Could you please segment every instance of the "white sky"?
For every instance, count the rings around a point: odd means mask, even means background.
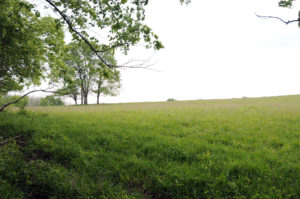
[[[132,69],[122,70],[122,89],[118,97],[102,97],[102,102],[110,103],[118,102],[165,101],[169,98],[174,98],[178,100],[246,97],[253,97],[296,94],[300,94],[300,70],[298,54],[300,47],[300,29],[296,23],[287,26],[279,21],[270,19],[264,20],[257,18],[254,14],[279,16],[285,19],[296,19],[300,8],[299,3],[294,5],[294,9],[278,8],[278,0],[251,0],[246,1],[236,0],[216,0],[212,1],[194,0],[187,6],[181,6],[178,0],[151,0],[146,10],[146,22],[159,36],[165,47],[153,55],[153,50],[146,50],[141,47],[134,47],[126,57],[120,53],[116,57],[120,64],[132,58],[137,59],[146,59],[152,56],[153,68],[161,72],[156,72],[143,69]],[[89,101],[93,103],[95,99],[91,97]]]
[[[263,20],[256,17],[255,13],[262,15],[272,15],[281,17],[285,19],[297,19],[299,4],[295,4],[293,9],[279,8],[277,0],[253,0],[249,1],[233,0],[216,0],[212,1],[194,0],[189,6],[181,6],[177,0],[152,0],[146,12],[147,18],[146,22],[159,36],[165,46],[163,50],[156,52],[152,59],[155,65],[151,67],[162,72],[156,72],[140,69],[129,69],[122,72],[123,87],[119,97],[107,97],[101,101],[110,102],[155,101],[164,101],[171,97],[179,100],[198,99],[248,97],[296,94],[300,94],[300,70],[298,53],[300,49],[300,30],[296,23],[287,26],[276,20]],[[151,56],[153,52],[137,46],[128,57],[117,56],[117,60],[126,60],[130,58],[145,59]]]

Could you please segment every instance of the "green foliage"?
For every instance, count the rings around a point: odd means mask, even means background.
[[[82,42],[72,42],[66,46],[64,55],[62,58],[63,68],[62,66],[56,67],[52,67],[52,74],[51,72],[52,81],[64,85],[61,89],[57,90],[60,96],[69,96],[74,100],[77,105],[77,99],[81,96],[81,104],[87,104],[88,100],[87,99],[90,92],[91,91],[97,94],[98,98],[100,94],[105,95],[116,95],[120,86],[120,73],[115,69],[111,69],[106,67],[86,44]],[[112,51],[107,51],[102,53],[102,57],[105,62],[112,65],[116,65],[116,61]],[[93,45],[103,49],[103,45],[98,46],[95,42]]]
[[[273,98],[222,100],[210,100],[167,103],[140,103],[76,107],[30,107],[30,114],[26,116],[7,112],[0,115],[0,143],[11,137],[9,144],[0,146],[0,195],[9,197],[40,198],[178,198],[202,198],[206,199],[231,198],[269,198],[298,199],[300,192],[300,161],[299,157],[300,109],[300,95]],[[11,139],[18,135],[24,135],[23,138]]]
[[[56,21],[51,17],[40,18],[33,9],[33,5],[26,2],[26,1],[17,0],[3,1],[0,2],[0,72],[0,94],[5,94],[10,91],[15,90],[22,90],[24,86],[27,86],[32,84],[39,84],[42,77],[45,71],[43,64],[48,61],[50,56],[57,56],[58,50],[60,46],[63,42],[64,34],[61,28],[57,26]]]
[[[98,68],[96,71],[94,78],[94,87],[92,90],[97,96],[97,104],[99,104],[99,99],[100,95],[109,96],[115,96],[118,94],[119,90],[121,87],[121,82],[120,84],[121,79],[120,76],[120,72],[116,70],[112,69],[102,68]]]
[[[282,7],[292,7],[294,0],[282,0],[279,2],[279,6]]]
[[[55,98],[54,96],[50,95],[51,96],[46,96],[46,97],[41,99],[40,102],[40,106],[59,106],[64,105],[64,102],[59,98]]]
[[[0,96],[0,106],[1,106],[8,103],[15,101],[21,97],[22,96],[16,95],[12,95],[14,96],[8,95],[3,95],[5,96]],[[25,97],[16,103],[17,104],[12,105],[20,108],[25,108],[23,107],[28,106],[29,100],[29,98],[27,97]]]

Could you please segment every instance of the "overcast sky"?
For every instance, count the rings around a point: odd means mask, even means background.
[[[116,57],[119,63],[132,59],[147,59],[151,57],[152,68],[160,72],[142,69],[134,69],[122,70],[122,89],[119,96],[102,98],[102,102],[110,103],[117,102],[166,101],[169,97],[178,100],[248,97],[270,96],[296,94],[300,94],[300,66],[299,61],[300,39],[300,29],[296,23],[287,26],[279,21],[275,20],[263,20],[256,17],[255,13],[262,15],[272,15],[281,17],[285,19],[296,19],[300,6],[296,3],[293,9],[279,8],[277,0],[251,0],[246,1],[236,0],[216,0],[212,1],[194,0],[187,6],[181,6],[178,0],[150,0],[146,10],[146,22],[160,38],[166,48],[157,52],[146,50],[140,46],[134,47],[126,57],[118,53]],[[94,103],[94,98],[89,101]]]
[[[157,52],[152,56],[153,68],[161,72],[156,72],[145,70],[131,70],[122,71],[123,88],[119,96],[112,98],[105,98],[105,102],[157,101],[164,101],[171,97],[178,100],[224,98],[284,95],[300,93],[300,66],[299,61],[300,39],[300,30],[296,23],[287,26],[276,20],[263,20],[256,17],[255,13],[262,15],[272,15],[281,17],[285,19],[297,19],[299,4],[295,4],[293,9],[279,8],[277,0],[253,0],[249,1],[231,0],[226,1],[222,0],[207,1],[195,0],[188,6],[181,6],[177,0],[152,0],[147,8],[147,18],[146,22],[159,36],[165,46],[161,51]],[[137,46],[128,57],[117,55],[119,62],[130,58],[145,59],[151,56],[153,52]]]

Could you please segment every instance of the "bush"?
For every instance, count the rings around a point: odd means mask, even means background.
[[[177,101],[173,98],[171,98],[167,99],[168,102],[173,101]]]
[[[50,95],[51,96],[46,96],[46,97],[41,99],[40,102],[40,106],[57,106],[64,105],[64,102],[59,98],[55,98],[54,96]]]

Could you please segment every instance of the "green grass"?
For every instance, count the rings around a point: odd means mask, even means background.
[[[8,112],[0,114],[0,142],[16,136],[23,135],[0,146],[0,198],[164,198],[197,198],[214,199],[218,198],[239,199],[245,198],[300,199],[300,96],[282,96],[284,97],[254,98],[223,100],[178,101],[157,103],[136,103],[126,104],[59,107],[43,107],[29,108],[26,113]]]

